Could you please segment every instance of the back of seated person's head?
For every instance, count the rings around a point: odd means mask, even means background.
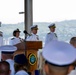
[[[0,75],[10,75],[11,71],[10,70],[10,64],[9,63],[5,61],[1,61],[0,64]]]
[[[13,55],[14,53],[17,49],[17,47],[12,45],[2,45],[4,46],[0,46],[1,55],[1,59],[4,61],[8,59],[13,59]]]
[[[51,74],[55,74],[54,75],[56,74],[61,75],[59,74],[68,75],[66,74],[70,73],[70,71],[74,69],[75,65],[74,63],[70,64],[70,68],[69,65],[60,66],[58,65],[52,64],[46,61],[45,60],[45,65],[48,66],[49,70],[50,75]],[[46,70],[47,70],[47,69],[46,68]],[[69,69],[69,70],[68,71],[68,69]],[[48,75],[48,74],[47,73],[47,75]]]
[[[76,48],[76,37],[72,37],[70,40],[70,44]]]
[[[75,48],[68,43],[61,41],[52,41],[46,45],[45,46],[42,51],[42,55],[45,61],[44,67],[46,75],[66,75],[71,72],[71,71],[73,68],[70,69],[71,64],[75,62],[76,58],[76,52]]]
[[[27,71],[27,66],[26,68],[27,65],[26,64],[22,64],[14,63],[14,66],[15,72],[19,72],[17,71],[22,70]]]
[[[27,71],[27,67],[28,63],[27,65],[27,59],[25,55],[23,54],[19,54],[15,56],[14,57],[14,64],[15,72],[20,71],[18,70],[23,70]]]
[[[4,61],[8,59],[13,59],[13,54],[2,54],[2,60]]]

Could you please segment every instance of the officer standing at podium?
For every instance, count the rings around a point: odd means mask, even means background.
[[[55,23],[51,23],[48,27],[50,31],[51,32],[47,33],[45,40],[45,44],[46,44],[51,41],[54,40],[58,40],[57,34],[55,32],[55,27],[56,29]]]
[[[11,45],[15,45],[24,41],[22,40],[24,39],[20,38],[20,32],[21,32],[17,27],[17,29],[13,31],[13,38],[10,39],[9,44]]]
[[[34,25],[32,26],[31,27],[31,34],[27,36],[26,41],[38,41],[39,40],[39,36],[37,34],[38,29],[38,25]]]
[[[27,36],[26,41],[39,41],[39,36],[37,35],[38,29],[38,25],[34,25],[30,27],[31,29],[31,34]],[[39,75],[39,70],[35,70],[35,72],[32,72],[36,74],[34,75]],[[38,60],[37,59],[37,61],[38,61]]]
[[[69,44],[65,42],[54,40],[50,42],[46,45],[45,46],[42,51],[42,55],[45,61],[44,68],[46,75],[67,75],[71,72],[72,68],[71,69],[71,64],[75,62],[76,58],[76,51],[74,47]]]

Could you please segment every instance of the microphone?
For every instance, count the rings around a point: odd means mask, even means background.
[[[26,34],[27,35],[31,35],[25,30],[22,32]]]

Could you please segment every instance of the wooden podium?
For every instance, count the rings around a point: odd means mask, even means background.
[[[38,49],[42,49],[42,41],[26,41],[15,45],[17,48],[17,50],[14,55],[18,54],[22,54],[22,53],[26,55],[27,58],[29,63],[28,70],[30,72],[37,70],[38,64],[37,66],[38,62],[37,64],[38,60],[37,53]]]

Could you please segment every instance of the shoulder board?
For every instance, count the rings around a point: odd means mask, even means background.
[[[47,33],[50,34],[50,33],[51,32]]]
[[[29,36],[32,36],[32,34],[29,34]]]
[[[38,36],[37,34],[36,36]]]
[[[38,36],[38,35],[37,34],[37,36]]]
[[[19,39],[21,39],[20,36]]]
[[[58,36],[56,35],[58,34],[54,33],[56,37]]]
[[[11,38],[11,40],[15,39],[16,38]]]

